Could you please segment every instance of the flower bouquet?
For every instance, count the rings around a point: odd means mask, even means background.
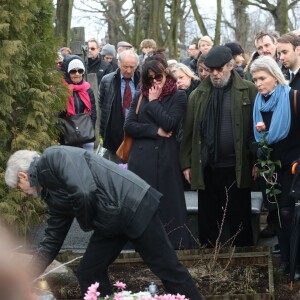
[[[114,295],[110,296],[100,297],[100,293],[97,290],[99,286],[99,283],[97,282],[91,285],[86,293],[84,297],[84,300],[187,300],[189,299],[184,296],[179,294],[175,295],[168,294],[162,295],[153,295],[148,291],[143,292],[133,293],[130,291],[125,291],[126,285],[125,283],[118,281],[113,285],[119,289],[119,292],[114,293]]]

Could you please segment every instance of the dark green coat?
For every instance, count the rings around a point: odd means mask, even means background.
[[[255,85],[251,82],[242,79],[236,71],[232,71],[232,89],[231,93],[232,103],[231,107],[232,111],[232,117],[234,144],[236,156],[236,171],[237,185],[241,188],[250,187],[251,181],[251,169],[250,154],[247,148],[247,140],[250,126],[252,126],[252,111],[253,105],[257,92]],[[180,151],[180,161],[182,170],[187,168],[191,168],[191,185],[192,189],[205,189],[202,164],[201,159],[201,146],[200,129],[201,117],[210,95],[212,86],[209,76],[192,92],[189,98],[187,111],[183,131],[183,138]]]

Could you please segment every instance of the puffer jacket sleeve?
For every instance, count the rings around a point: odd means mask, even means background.
[[[108,81],[108,77],[106,76],[104,76],[101,81],[99,85],[99,89],[98,96],[99,106],[101,110],[104,108],[104,101],[106,94],[106,93],[108,89],[109,82]]]

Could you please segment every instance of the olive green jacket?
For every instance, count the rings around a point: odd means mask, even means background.
[[[251,171],[250,152],[248,151],[247,142],[249,135],[250,126],[252,126],[252,110],[257,91],[255,86],[252,82],[241,79],[237,72],[232,70],[232,88],[231,92],[232,106],[231,104],[234,145],[236,157],[236,171],[237,185],[241,188],[250,187],[251,183]],[[180,154],[180,161],[182,170],[187,168],[191,168],[191,187],[193,190],[200,189],[205,189],[202,164],[201,159],[201,149],[200,126],[203,112],[208,101],[212,86],[210,78],[206,78],[191,94],[189,98],[187,111],[183,129],[183,139],[181,143]]]

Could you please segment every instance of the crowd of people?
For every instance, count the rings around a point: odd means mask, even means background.
[[[268,225],[264,232],[265,236],[277,235],[281,260],[278,272],[288,272],[291,230],[295,201],[290,195],[293,178],[290,169],[292,164],[300,155],[300,121],[300,70],[300,35],[296,31],[279,36],[276,32],[262,31],[256,35],[254,45],[256,49],[249,58],[241,45],[234,41],[214,46],[210,37],[204,36],[196,43],[191,43],[188,48],[188,57],[181,62],[167,57],[152,38],[141,41],[139,56],[130,43],[121,40],[116,47],[108,43],[102,47],[94,38],[87,41],[87,65],[67,48],[60,49],[61,59],[59,67],[64,74],[64,81],[71,91],[63,117],[88,111],[95,127],[97,114],[95,102],[98,101],[100,110],[100,134],[106,151],[103,158],[93,154],[94,142],[72,147],[58,146],[49,148],[41,155],[32,151],[17,151],[8,161],[5,179],[9,186],[16,187],[27,195],[36,195],[44,197],[51,211],[44,240],[33,260],[34,270],[38,275],[55,258],[75,217],[83,230],[94,232],[78,271],[79,280],[83,294],[91,283],[99,281],[103,294],[111,294],[107,270],[129,239],[155,274],[160,277],[167,291],[185,294],[189,299],[202,299],[185,267],[179,264],[174,249],[189,249],[191,240],[190,230],[187,226],[187,211],[184,194],[185,187],[198,192],[198,241],[204,247],[215,247],[220,240],[224,245],[229,239],[232,246],[253,246],[253,238],[251,222],[251,191],[254,185],[260,188],[264,196],[264,204],[268,211]],[[266,195],[267,183],[258,173],[256,161],[266,159],[266,149],[259,146],[264,139],[271,150],[271,160],[282,162],[276,169],[280,192],[275,199]],[[116,154],[125,134],[132,136],[133,140],[126,171],[116,164],[124,163]],[[98,99],[84,78],[86,72],[96,74],[99,86]],[[227,234],[219,236],[225,219]],[[264,131],[259,131],[256,126],[260,121],[265,125]],[[62,146],[65,140],[62,134],[59,141]]]

